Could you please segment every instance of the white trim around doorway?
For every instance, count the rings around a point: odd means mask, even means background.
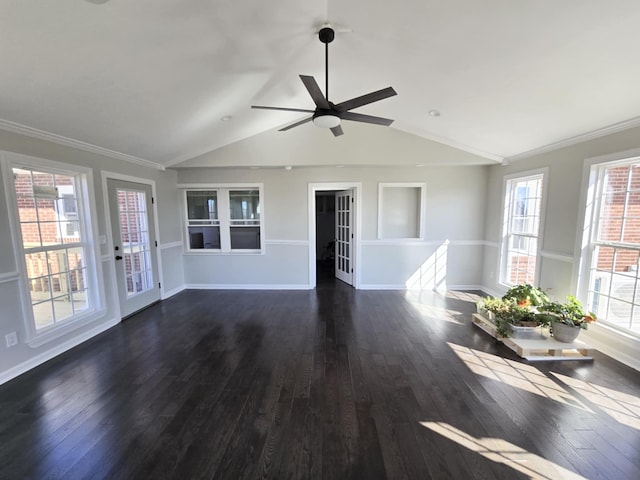
[[[316,287],[316,205],[315,198],[316,192],[325,191],[337,191],[353,189],[354,193],[354,224],[353,228],[354,238],[354,260],[353,287],[360,290],[361,274],[361,210],[362,184],[359,182],[335,182],[331,183],[308,183],[308,238],[309,278],[309,288],[312,289]]]
[[[155,180],[139,177],[121,174],[114,172],[102,170],[101,173],[101,180],[104,206],[106,235],[105,242],[110,257],[109,268],[110,275],[113,283],[111,289],[117,293],[117,278],[113,253],[114,249],[112,228],[111,228],[108,187],[108,179],[119,180],[133,183],[137,183],[150,186],[153,199],[152,206],[152,212],[154,223],[154,234],[158,245],[162,245],[160,240],[159,231],[156,184]],[[160,298],[165,298],[163,269],[162,271],[161,249],[157,247],[156,263],[155,267],[158,273],[158,278],[161,285],[160,292]],[[116,306],[118,319],[121,317],[120,307],[115,298],[114,302]]]

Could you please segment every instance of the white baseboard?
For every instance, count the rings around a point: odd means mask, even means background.
[[[16,377],[36,367],[73,348],[120,323],[120,318],[115,318],[101,324],[69,340],[35,356],[5,371],[0,373],[0,385],[7,382]]]
[[[407,286],[403,284],[397,285],[399,284],[384,285],[386,284],[360,284],[360,289],[363,290],[407,290]]]
[[[447,290],[460,291],[481,291],[486,293],[485,287],[484,287],[480,285],[469,285],[464,284],[460,285],[447,285]]]
[[[490,296],[501,298],[504,294],[504,292],[501,292],[485,286],[479,285],[476,289],[480,290]]]
[[[186,286],[182,285],[170,291],[163,291],[161,295],[161,300],[164,300],[169,298],[185,290],[185,287]]]
[[[186,284],[183,289],[193,289],[216,290],[308,290],[312,288],[307,284]]]
[[[434,290],[438,291],[443,290],[464,291],[477,290],[487,293],[487,289],[481,285],[447,285],[443,287],[433,288],[434,287],[414,288],[409,288],[403,284],[361,284],[359,289],[366,290]]]
[[[637,355],[640,350],[640,339],[635,337],[618,332],[604,325],[592,324],[587,331],[582,332],[580,336],[582,340],[602,353],[636,370],[640,371],[640,357]]]

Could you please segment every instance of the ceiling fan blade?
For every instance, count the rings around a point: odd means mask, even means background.
[[[337,126],[330,129],[335,137],[343,135],[344,133],[340,124]]]
[[[313,118],[312,116],[299,121],[282,128],[277,131],[286,131],[293,128],[306,123],[310,122]]]
[[[251,108],[256,109],[274,110],[279,111],[290,111],[299,112],[310,113],[314,113],[314,110],[305,109],[301,109],[284,107],[280,107],[258,106],[253,106],[252,104]]]
[[[374,116],[368,115],[352,112],[343,112],[339,115],[343,120],[347,120],[366,123],[388,126],[392,124],[394,120],[381,117]]]
[[[359,97],[336,104],[335,107],[338,111],[343,112],[365,105],[397,95],[397,93],[391,86]]]
[[[316,81],[312,76],[301,75],[299,76],[309,93],[314,102],[318,108],[327,110],[331,108],[329,102],[324,96],[321,90]]]

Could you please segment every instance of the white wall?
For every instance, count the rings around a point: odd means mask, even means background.
[[[495,294],[504,292],[505,287],[498,284],[499,243],[501,232],[500,222],[502,203],[503,179],[505,175],[545,167],[549,168],[547,186],[547,203],[543,228],[541,265],[539,286],[549,291],[554,297],[562,299],[568,294],[576,294],[576,281],[578,272],[576,242],[581,236],[582,226],[579,222],[582,215],[581,192],[584,187],[583,176],[586,167],[584,162],[589,158],[626,151],[640,146],[640,128],[635,128],[546,153],[540,154],[527,159],[514,162],[510,165],[490,167],[486,204],[486,236],[487,244],[484,249],[484,260],[482,282],[487,291]],[[598,324],[592,326],[580,336],[602,351],[640,370],[640,342],[632,338],[614,333]]]
[[[0,151],[10,152],[92,168],[94,194],[98,216],[97,225],[99,235],[107,235],[102,184],[102,171],[154,181],[156,185],[156,204],[158,209],[160,258],[164,296],[183,287],[182,249],[179,208],[176,198],[178,194],[175,187],[176,175],[174,171],[160,171],[154,168],[105,157],[100,155],[0,130]],[[25,344],[25,327],[19,299],[19,281],[9,226],[5,192],[0,193],[0,246],[2,250],[0,257],[0,352],[0,383],[5,381],[41,363],[116,324],[120,321],[115,286],[111,265],[113,258],[107,245],[99,246],[106,302],[106,311],[103,317],[36,348]],[[19,344],[8,349],[5,344],[4,336],[11,332],[17,332]]]
[[[484,199],[486,195],[487,166],[460,166],[456,167],[400,167],[396,168],[368,167],[337,168],[333,167],[312,167],[285,169],[184,168],[178,171],[178,184],[237,183],[264,183],[263,215],[265,224],[266,251],[265,255],[221,255],[196,253],[184,255],[185,281],[188,286],[199,288],[309,288],[308,273],[308,255],[310,244],[308,237],[308,189],[310,183],[348,182],[361,184],[361,237],[362,241],[361,272],[361,288],[405,288],[407,282],[423,265],[427,264],[438,246],[449,242],[446,282],[451,286],[479,286],[481,281],[482,249],[484,233]],[[407,242],[399,241],[377,240],[378,186],[379,182],[426,182],[425,240]]]

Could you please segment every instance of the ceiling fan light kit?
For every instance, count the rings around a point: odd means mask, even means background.
[[[340,117],[330,112],[322,113],[314,114],[313,118],[313,122],[316,126],[324,128],[332,128],[340,125],[341,121]]]
[[[365,123],[388,126],[394,121],[391,119],[352,112],[350,110],[388,98],[397,94],[393,88],[389,87],[336,104],[329,101],[328,88],[328,45],[335,39],[335,31],[329,26],[324,26],[318,33],[319,40],[325,44],[325,91],[324,95],[314,77],[306,75],[299,76],[316,106],[315,110],[281,107],[257,106],[253,104],[252,108],[259,109],[311,113],[312,115],[280,129],[279,131],[285,131],[311,121],[318,127],[330,129],[335,137],[344,134],[341,125],[342,120],[347,120]]]

